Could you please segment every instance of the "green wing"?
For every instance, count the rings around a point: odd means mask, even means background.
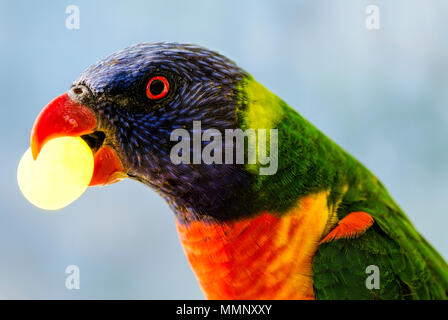
[[[364,211],[372,216],[376,222],[368,231],[357,239],[342,239],[321,245],[313,259],[313,279],[316,299],[428,299],[433,298],[446,299],[448,288],[448,268],[443,259],[419,234],[376,177],[366,168],[284,102],[249,76],[241,82],[241,96],[242,106],[237,113],[241,129],[274,128],[278,129],[278,169],[275,175],[259,175],[258,170],[254,170],[254,182],[245,197],[246,207],[250,207],[252,211],[262,211],[286,213],[295,205],[300,198],[310,194],[325,191],[329,191],[328,204],[330,208],[338,207],[337,214],[339,219],[354,211]],[[380,290],[366,290],[365,280],[369,276],[365,271],[368,265],[377,265],[380,270]],[[252,166],[246,169],[252,172]]]
[[[338,211],[338,216],[341,218],[351,212],[358,211],[364,211],[368,213],[375,219],[375,223],[368,229],[366,233],[355,239],[341,239],[322,244],[319,248],[313,260],[313,283],[316,299],[447,299],[448,293],[448,267],[445,261],[437,252],[415,229],[407,218],[395,204],[381,184],[376,180],[369,179],[376,184],[371,186],[374,190],[375,199],[369,199],[369,193],[361,195],[359,190],[348,191]],[[366,280],[370,273],[366,274],[366,268],[370,265],[378,265],[380,276],[380,289],[367,289]]]

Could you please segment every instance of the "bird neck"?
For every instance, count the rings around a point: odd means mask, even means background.
[[[327,205],[327,192],[322,192],[304,198],[286,214],[279,215],[264,213],[252,218],[247,218],[234,222],[192,221],[187,223],[181,220],[177,220],[177,228],[184,251],[198,279],[205,296],[209,299],[314,299],[312,280],[312,259],[321,239],[327,231],[331,215]]]

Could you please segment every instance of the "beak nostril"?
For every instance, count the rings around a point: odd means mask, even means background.
[[[73,100],[80,102],[80,100],[84,99],[90,95],[90,91],[86,86],[78,84],[78,85],[73,86],[69,91],[69,97],[70,95]]]

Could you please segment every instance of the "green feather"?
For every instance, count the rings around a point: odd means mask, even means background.
[[[328,205],[337,209],[337,215],[340,220],[353,211],[365,211],[374,218],[375,223],[365,234],[356,239],[340,239],[320,246],[313,260],[313,282],[316,298],[321,299],[447,299],[448,291],[448,265],[430,244],[419,234],[406,216],[391,197],[384,186],[370,171],[291,108],[284,102],[249,76],[241,82],[239,87],[240,103],[237,113],[239,124],[242,129],[278,129],[278,172],[274,175],[257,175],[252,167],[247,167],[248,172],[253,172],[254,184],[244,197],[245,203],[255,214],[263,211],[284,214],[303,197],[310,194],[329,190]],[[368,276],[365,271],[368,265],[377,265],[380,271],[380,289],[367,289],[365,283]]]

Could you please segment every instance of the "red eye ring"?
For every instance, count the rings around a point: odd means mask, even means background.
[[[169,83],[167,79],[163,76],[155,76],[149,80],[146,89],[146,94],[149,99],[155,100],[160,99],[166,96],[169,90]],[[154,82],[155,81],[161,81],[163,84],[163,90],[159,93],[155,94],[151,92],[151,86]]]

